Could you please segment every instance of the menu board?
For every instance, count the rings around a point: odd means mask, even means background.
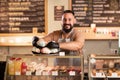
[[[38,29],[37,30],[37,33],[44,33],[45,31],[45,0],[0,0],[0,33],[32,33],[34,28]]]
[[[77,27],[90,27],[91,24],[96,24],[96,26],[101,27],[120,27],[120,0],[71,0],[71,9],[75,12],[75,16],[77,20],[77,23],[74,25]]]
[[[62,14],[64,10],[64,6],[54,6],[54,20],[57,21],[61,21]]]

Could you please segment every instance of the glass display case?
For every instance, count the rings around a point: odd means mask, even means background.
[[[120,56],[116,55],[90,55],[89,58],[89,80],[120,80]]]
[[[5,76],[5,80],[83,80],[83,73],[84,75],[83,68],[83,56],[62,56],[40,55],[26,54],[22,55],[24,54],[20,54],[14,55],[16,54],[8,56],[7,55],[7,60]]]

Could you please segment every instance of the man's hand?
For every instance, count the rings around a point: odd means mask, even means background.
[[[35,54],[40,54],[40,49],[35,47],[32,48],[32,53]]]
[[[37,41],[40,39],[36,36],[34,36],[32,41],[32,45],[36,47],[37,45]]]
[[[45,47],[41,49],[41,53],[47,53],[47,54],[51,53],[51,50],[49,48]]]
[[[37,48],[41,48],[40,49],[44,47],[45,46],[45,42],[41,39],[40,39],[36,36],[33,37],[32,45]]]
[[[50,49],[56,48],[59,48],[59,43],[57,43],[52,41],[50,42],[45,46]]]

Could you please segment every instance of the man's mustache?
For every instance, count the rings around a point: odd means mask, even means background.
[[[64,26],[71,26],[71,24],[64,24]]]

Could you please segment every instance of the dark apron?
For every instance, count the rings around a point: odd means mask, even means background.
[[[72,31],[70,35],[70,38],[68,38],[62,39],[62,31],[60,34],[60,38],[58,40],[59,44],[61,42],[68,42],[73,41],[73,32],[75,31]],[[79,51],[75,51],[69,50],[60,49],[61,52],[65,52],[65,55],[73,55],[74,56],[79,55]]]
[[[56,64],[54,65],[65,66],[72,66],[72,65],[76,66],[80,66],[80,58],[73,58],[75,59],[71,58],[57,58],[54,63]],[[60,38],[58,40],[59,44],[61,42],[68,42],[73,41],[72,36],[73,38],[73,30],[70,35],[70,38],[62,39],[62,31],[60,34]],[[65,52],[65,55],[74,56],[78,55],[79,53],[79,51],[75,51],[67,50],[60,49],[61,52]]]

